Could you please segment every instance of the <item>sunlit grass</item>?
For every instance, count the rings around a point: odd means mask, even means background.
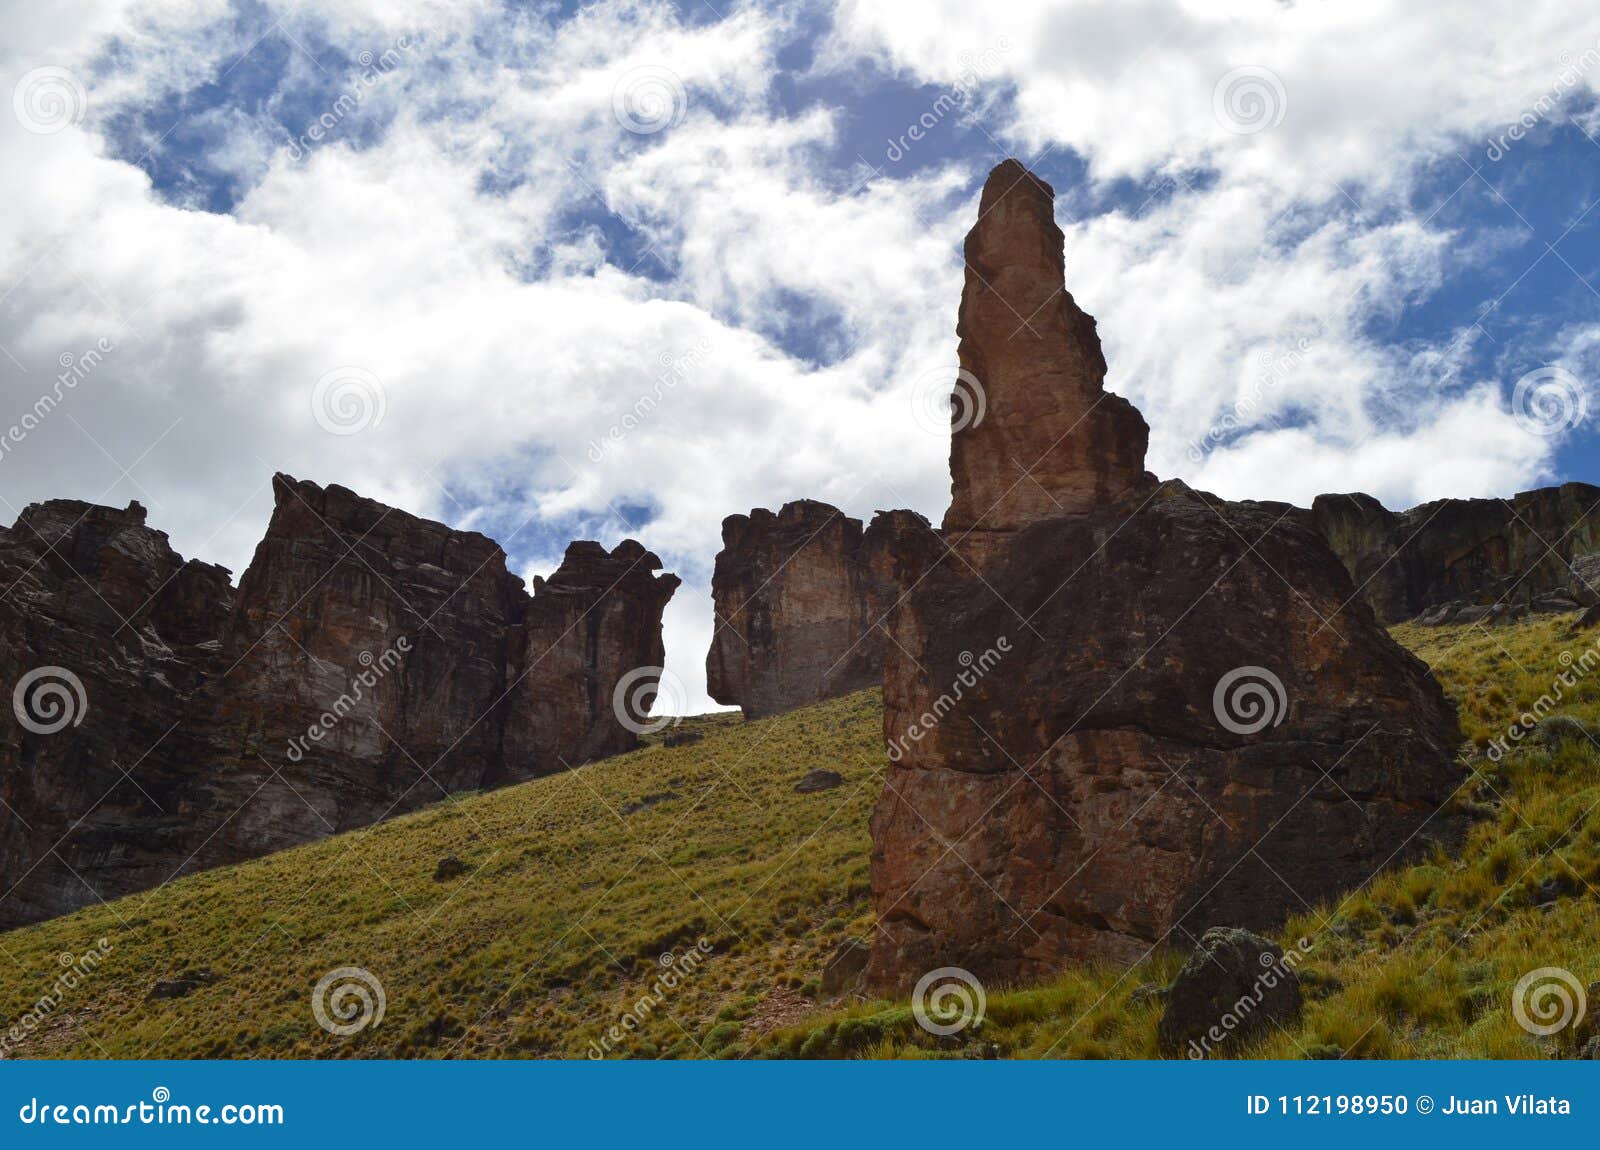
[[[1308,1000],[1301,1025],[1255,1042],[1250,1057],[1536,1058],[1571,1052],[1571,1030],[1540,1040],[1517,1026],[1510,1009],[1512,989],[1523,974],[1540,967],[1565,967],[1586,985],[1600,975],[1600,747],[1579,733],[1556,744],[1528,736],[1492,758],[1486,753],[1521,715],[1552,695],[1558,674],[1574,675],[1552,712],[1600,731],[1600,667],[1583,674],[1582,653],[1600,640],[1600,630],[1573,636],[1571,616],[1506,627],[1398,627],[1395,636],[1432,665],[1461,712],[1471,774],[1446,815],[1462,825],[1458,844],[1438,846],[1426,859],[1378,877],[1367,886],[1291,919],[1277,939],[1286,949],[1303,937],[1311,941],[1310,959],[1301,969]],[[1155,1026],[1161,1008],[1144,987],[1169,983],[1179,961],[1167,952],[1132,970],[1071,971],[1049,986],[991,991],[984,1024],[949,1038],[933,1037],[909,1019],[903,1003],[864,1003],[809,1019],[770,1036],[762,1050],[778,1055],[1126,1058],[1156,1057]]]
[[[57,982],[60,954],[80,955],[105,936],[112,954],[8,1053],[24,1057],[584,1057],[629,1010],[640,1022],[612,1044],[611,1057],[1155,1057],[1159,998],[1183,956],[1159,952],[1135,969],[1076,969],[1043,986],[989,987],[984,1024],[941,1039],[921,1029],[906,1002],[826,1002],[819,993],[826,958],[846,936],[871,937],[867,820],[881,785],[881,703],[874,690],[766,721],[712,715],[684,723],[701,741],[640,752],[490,794],[461,796],[404,818],[0,936],[0,1036]],[[1312,940],[1303,973],[1308,1003],[1299,1027],[1261,1039],[1246,1053],[1263,1057],[1545,1057],[1570,1052],[1571,1032],[1539,1040],[1514,1023],[1510,989],[1534,967],[1566,967],[1586,985],[1600,975],[1600,750],[1585,737],[1524,738],[1506,753],[1485,753],[1539,697],[1600,632],[1570,637],[1566,617],[1491,629],[1397,627],[1395,635],[1433,665],[1460,709],[1471,775],[1442,821],[1456,832],[1452,844],[1287,922],[1278,941]],[[387,1000],[383,1023],[345,1039],[323,1032],[311,1013],[312,987],[328,969],[359,965],[381,980]],[[648,1011],[637,1009],[670,954],[677,958],[704,937],[711,956]],[[1554,713],[1600,729],[1600,670],[1564,690]],[[798,796],[792,785],[816,766],[840,771],[844,787]],[[185,997],[149,999],[156,981],[209,972]],[[467,864],[462,878],[433,882],[437,860],[452,854]],[[676,796],[623,818],[623,806],[663,793]]]

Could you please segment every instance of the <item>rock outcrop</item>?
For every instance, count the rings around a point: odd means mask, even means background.
[[[553,772],[635,748],[638,728],[647,718],[636,704],[652,693],[665,659],[661,625],[663,611],[680,582],[676,575],[655,573],[662,567],[659,559],[630,538],[608,553],[598,542],[571,543],[558,570],[547,579],[534,579],[534,594],[510,640],[509,685],[501,770],[511,780]]]
[[[224,569],[180,560],[135,504],[125,511],[62,502],[31,506],[0,540],[0,574],[14,590],[0,604],[0,672],[14,685],[39,666],[56,668],[82,683],[77,724],[42,733],[8,724],[0,750],[0,794],[10,809],[0,821],[0,927],[18,925],[168,880],[180,871],[233,862],[376,821],[456,792],[503,785],[633,748],[638,739],[612,699],[623,678],[653,680],[663,663],[661,614],[678,582],[639,543],[572,543],[560,568],[529,595],[492,540],[400,512],[336,486],[324,487],[278,475],[271,523],[235,593]]]
[[[980,199],[979,218],[965,240],[965,281],[958,321],[960,374],[952,407],[952,501],[942,524],[947,531],[1014,530],[1045,517],[1092,509],[1154,482],[1143,466],[1149,430],[1134,405],[1102,388],[1107,369],[1092,318],[1080,310],[1064,285],[1063,234],[1053,219],[1053,189],[1012,159],[992,171]]]
[[[1396,622],[1419,618],[1432,623],[1473,620],[1492,614],[1510,616],[1539,611],[1567,611],[1600,603],[1600,489],[1581,482],[1520,493],[1510,499],[1443,499],[1396,514],[1362,493],[1319,496],[1308,518],[1346,565],[1362,597],[1383,621]]]
[[[1349,575],[1320,535],[1283,505],[1225,502],[1143,473],[1144,425],[1135,412],[1100,392],[1101,357],[1093,325],[1071,305],[1060,278],[1061,233],[1048,220],[1049,189],[1006,163],[989,177],[982,220],[968,237],[969,275],[962,310],[963,365],[988,365],[988,414],[1005,432],[984,437],[976,424],[952,440],[954,496],[943,539],[923,542],[921,553],[943,555],[947,543],[973,564],[936,558],[892,614],[885,666],[885,731],[891,763],[872,823],[872,882],[879,923],[868,979],[876,988],[905,991],[926,971],[952,964],[999,982],[1046,977],[1070,961],[1134,961],[1160,944],[1189,945],[1213,924],[1267,927],[1306,903],[1362,881],[1409,848],[1457,783],[1455,715],[1426,667],[1398,646],[1358,601]],[[1084,373],[1029,370],[1013,309],[1033,319],[1050,362],[1091,365]],[[1047,460],[1046,499],[1009,495],[1008,460]],[[1090,433],[1051,467],[1063,427],[1075,425]]]
[[[883,622],[927,559],[918,549],[926,545],[942,550],[924,518],[910,511],[879,512],[868,527],[826,503],[804,500],[785,504],[777,514],[764,509],[727,517],[722,524],[723,549],[716,558],[712,585],[716,630],[707,660],[708,692],[718,703],[739,705],[748,718],[770,715],[879,684],[886,640]]]
[[[133,502],[125,510],[61,500],[28,506],[10,530],[0,529],[0,681],[11,709],[0,726],[0,929],[65,913],[89,901],[155,885],[166,879],[182,860],[190,829],[186,799],[196,768],[180,728],[191,713],[232,607],[233,592],[226,569],[181,560],[162,533],[145,526],[145,508]]]

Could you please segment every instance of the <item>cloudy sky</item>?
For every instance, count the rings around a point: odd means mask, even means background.
[[[48,415],[0,436],[0,518],[47,497],[143,504],[181,552],[242,571],[269,515],[272,471],[330,483],[495,537],[521,573],[547,573],[571,538],[641,539],[687,580],[667,615],[669,663],[700,710],[711,614],[707,582],[724,515],[809,496],[859,515],[906,505],[938,519],[948,499],[947,447],[935,403],[953,373],[961,241],[989,167],[1015,154],[1056,187],[1073,295],[1100,323],[1114,389],[1134,400],[1152,426],[1151,469],[1229,497],[1308,501],[1320,492],[1365,489],[1397,509],[1442,496],[1495,496],[1569,478],[1600,482],[1594,436],[1600,393],[1600,13],[1572,0],[1462,0],[1458,3],[1117,0],[734,3],[436,3],[431,0],[5,0],[0,73],[13,105],[0,119],[0,433],[51,394]]]

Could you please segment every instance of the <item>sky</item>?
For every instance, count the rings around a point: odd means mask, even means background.
[[[866,520],[875,510],[909,506],[938,521],[949,498],[946,396],[954,375],[962,243],[988,170],[1014,155],[1055,187],[1073,297],[1098,320],[1113,390],[1133,400],[1152,427],[1149,468],[1225,497],[1310,502],[1319,492],[1365,490],[1396,510],[1441,497],[1492,497],[1571,479],[1600,483],[1600,210],[1600,12],[1568,0],[1464,0],[1454,3],[1119,0],[730,3],[436,3],[431,0],[5,0],[0,7],[0,82],[13,101],[0,126],[0,519],[48,497],[145,507],[181,553],[243,571],[270,515],[273,472],[331,484],[497,539],[521,575],[549,574],[570,540],[638,538],[684,579],[665,622],[670,708],[703,711],[712,568],[724,516],[815,497]]]

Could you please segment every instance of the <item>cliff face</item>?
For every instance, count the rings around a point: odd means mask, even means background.
[[[708,692],[719,703],[740,705],[746,717],[769,715],[879,684],[886,640],[881,624],[912,579],[918,562],[914,541],[924,538],[927,521],[910,511],[879,512],[864,532],[861,523],[827,504],[805,500],[787,504],[775,515],[764,508],[726,518],[722,526],[723,549],[716,558],[712,588],[717,628],[707,660]]]
[[[233,592],[225,569],[181,560],[163,534],[145,526],[145,510],[136,503],[123,510],[68,501],[29,505],[10,530],[0,529],[0,677],[11,707],[0,730],[0,929],[66,912],[100,897],[109,897],[161,883],[181,860],[189,826],[185,800],[194,767],[181,727],[194,706],[232,605]]]
[[[510,635],[510,678],[501,768],[509,778],[528,778],[629,750],[637,745],[636,729],[647,717],[628,701],[637,699],[636,684],[646,692],[658,678],[665,659],[661,620],[664,608],[681,581],[673,574],[656,575],[661,561],[633,540],[625,540],[608,554],[597,542],[571,543],[560,567],[549,579],[534,580],[534,594],[522,612],[523,623]]]
[[[627,540],[609,554],[596,543],[573,543],[561,568],[529,596],[492,540],[396,511],[336,486],[326,487],[276,476],[274,516],[236,593],[223,569],[181,561],[136,505],[123,512],[62,502],[31,507],[0,540],[0,575],[17,589],[0,604],[4,681],[17,684],[32,667],[56,666],[79,677],[87,700],[76,725],[37,735],[17,723],[0,746],[0,790],[13,815],[0,822],[0,878],[14,891],[0,901],[0,925],[16,925],[168,880],[179,871],[236,861],[375,821],[462,790],[497,786],[632,748],[637,738],[611,706],[616,681],[636,667],[656,676],[662,661],[661,614],[677,583],[642,546]]]
[[[1309,518],[1345,564],[1364,599],[1384,621],[1397,622],[1419,617],[1437,623],[1480,617],[1490,609],[1509,614],[1541,610],[1568,610],[1600,601],[1600,488],[1578,482],[1522,493],[1509,500],[1440,500],[1395,514],[1364,493],[1319,496]]]
[[[885,732],[891,762],[872,824],[872,884],[880,924],[868,974],[875,987],[905,990],[929,969],[956,964],[986,979],[1041,978],[1073,960],[1132,961],[1166,940],[1181,945],[1211,925],[1269,926],[1291,910],[1367,878],[1399,853],[1455,787],[1456,718],[1426,667],[1395,644],[1361,603],[1340,612],[1355,587],[1324,539],[1284,506],[1228,503],[1144,474],[1145,425],[1129,405],[1100,391],[1104,367],[1092,322],[1074,307],[1061,282],[1061,234],[1048,218],[1049,189],[1006,163],[989,177],[982,220],[968,237],[969,274],[961,312],[962,365],[987,370],[987,416],[952,439],[953,500],[943,540],[970,562],[934,562],[891,615],[884,676]],[[1036,310],[1037,343],[1016,328]]]

